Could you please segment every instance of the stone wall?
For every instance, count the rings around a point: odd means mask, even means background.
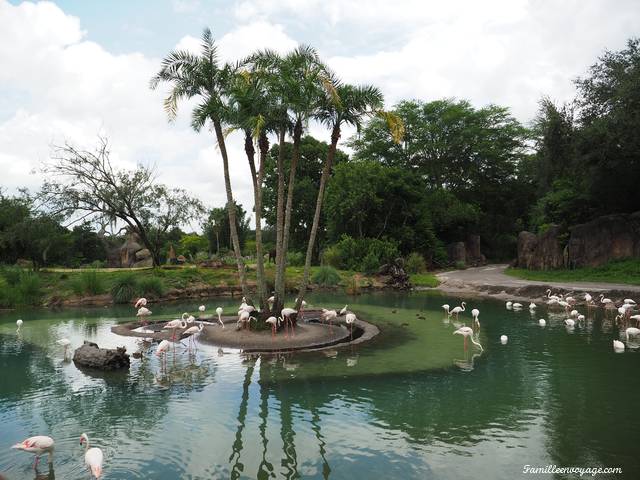
[[[486,257],[481,253],[480,240],[480,235],[469,235],[465,242],[455,242],[447,245],[447,253],[451,264],[462,263],[468,266],[476,266],[486,264]]]
[[[627,258],[640,258],[640,211],[632,214],[618,214],[599,217],[584,224],[580,224],[570,228],[568,241],[562,238],[563,234],[559,226],[554,225],[542,234],[538,235],[525,231],[519,233],[518,240],[518,250],[517,267],[535,270],[545,270],[559,268],[593,267],[605,264],[611,260]]]

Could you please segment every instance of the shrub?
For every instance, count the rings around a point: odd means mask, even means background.
[[[416,252],[412,252],[407,258],[405,264],[405,268],[408,273],[413,274],[420,273],[425,270],[425,261],[423,256]]]
[[[39,276],[35,273],[31,272],[23,272],[20,276],[20,280],[18,284],[15,288],[17,292],[17,303],[27,305],[37,305],[40,303],[42,296],[41,284]]]
[[[336,268],[340,268],[341,264],[341,258],[339,248],[335,245],[327,247],[323,252],[322,257],[322,264],[325,265],[331,266]]]
[[[115,303],[128,303],[135,297],[138,287],[138,282],[133,274],[127,274],[117,277],[111,289],[111,295]]]
[[[381,265],[379,259],[374,252],[370,251],[363,259],[361,265],[361,271],[369,275],[376,273]]]
[[[95,270],[91,270],[80,273],[80,282],[83,292],[92,295],[97,295],[103,293],[105,290],[105,288],[103,280]]]
[[[5,279],[7,284],[12,287],[18,285],[21,279],[22,269],[18,267],[3,267],[1,271],[1,276]]]
[[[466,269],[466,265],[465,262],[461,261],[457,261],[456,263],[455,261],[454,267],[457,269]]]
[[[340,275],[336,269],[330,266],[321,266],[314,274],[312,278],[313,282],[320,285],[325,286],[334,286],[340,283],[341,279]]]
[[[141,295],[148,296],[152,295],[159,297],[163,295],[165,291],[165,287],[163,281],[159,278],[154,276],[142,278],[139,282],[139,290]]]
[[[287,265],[292,266],[303,266],[305,261],[305,255],[301,252],[287,252]]]
[[[323,256],[323,263],[337,268],[351,270],[360,270],[372,273],[376,271],[382,264],[391,262],[399,255],[397,242],[387,239],[366,238],[358,239],[345,235],[344,234],[337,243],[325,249]]]

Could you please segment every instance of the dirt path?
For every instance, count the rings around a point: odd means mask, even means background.
[[[504,272],[508,265],[503,264],[493,264],[480,267],[439,273],[437,276],[441,283],[437,289],[450,293],[468,293],[507,299],[538,300],[545,295],[546,290],[550,288],[555,292],[567,293],[572,292],[576,295],[588,292],[595,297],[601,293],[615,300],[631,296],[640,297],[640,286],[621,284],[586,282],[546,282],[520,279],[506,275]]]

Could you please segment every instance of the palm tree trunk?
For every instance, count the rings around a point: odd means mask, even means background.
[[[255,159],[255,151],[251,131],[245,131],[245,150],[248,160],[252,178],[254,193],[256,240],[256,266],[257,288],[258,301],[260,306],[260,311],[264,310],[266,303],[266,285],[264,277],[264,261],[262,243],[261,220],[262,206],[261,208],[262,196],[262,178],[264,170],[264,159],[266,153],[263,154],[263,136],[260,137],[260,161],[259,172],[256,172]],[[265,148],[268,148],[268,140]]]
[[[221,126],[221,123],[217,120],[213,120],[214,127],[223,162],[223,166],[225,186],[231,238],[236,259],[239,277],[243,296],[248,296],[248,289],[246,280],[245,265],[241,253],[237,228],[236,211],[233,199],[229,172],[228,157],[224,136]]]
[[[303,278],[298,295],[298,301],[295,308],[299,310],[301,303],[305,295],[309,283],[310,271],[313,253],[318,230],[326,183],[330,175],[335,156],[340,135],[340,124],[335,124],[332,131],[331,138],[331,142],[319,184],[319,188],[311,231],[307,248]]]
[[[277,161],[277,173],[278,179],[276,225],[276,254],[275,265],[276,269],[275,276],[275,301],[273,307],[274,312],[278,312],[282,309],[284,300],[284,288],[279,289],[280,283],[280,271],[278,267],[282,255],[283,237],[284,200],[284,157],[286,129],[284,127],[279,133],[279,149]]]
[[[296,173],[297,165],[300,155],[300,144],[302,132],[302,123],[299,118],[294,126],[293,139],[293,148],[290,166],[289,179],[287,186],[287,202],[286,202],[282,240],[281,254],[277,266],[277,278],[280,282],[276,284],[276,291],[282,292],[284,298],[286,257],[288,248],[294,188],[295,177]]]

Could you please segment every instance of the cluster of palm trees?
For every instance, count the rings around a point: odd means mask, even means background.
[[[285,272],[296,171],[300,158],[300,144],[305,129],[312,120],[319,121],[331,130],[331,141],[321,178],[314,217],[307,250],[303,280],[299,291],[296,309],[300,307],[308,286],[313,250],[316,238],[326,183],[329,177],[343,125],[351,125],[360,128],[362,121],[373,115],[383,116],[387,121],[390,133],[399,142],[404,134],[402,124],[398,117],[383,110],[383,94],[374,86],[355,86],[342,83],[322,61],[314,48],[303,45],[284,55],[270,50],[260,50],[233,64],[220,62],[211,29],[205,28],[202,37],[201,51],[199,55],[183,50],[172,51],[163,59],[161,68],[151,81],[151,89],[166,81],[171,86],[163,104],[170,121],[176,118],[179,100],[195,99],[199,102],[192,110],[192,126],[197,132],[207,127],[213,130],[222,159],[232,242],[243,295],[249,298],[244,260],[240,250],[225,136],[235,131],[242,133],[253,185],[255,206],[257,295],[260,308],[266,319],[270,311],[282,310],[285,291]],[[262,191],[265,162],[271,139],[275,139],[280,145],[277,163],[276,264],[274,302],[269,306],[265,274],[261,224],[262,214]],[[293,145],[285,196],[284,145],[289,135]],[[256,145],[258,150],[258,163],[256,168]]]

